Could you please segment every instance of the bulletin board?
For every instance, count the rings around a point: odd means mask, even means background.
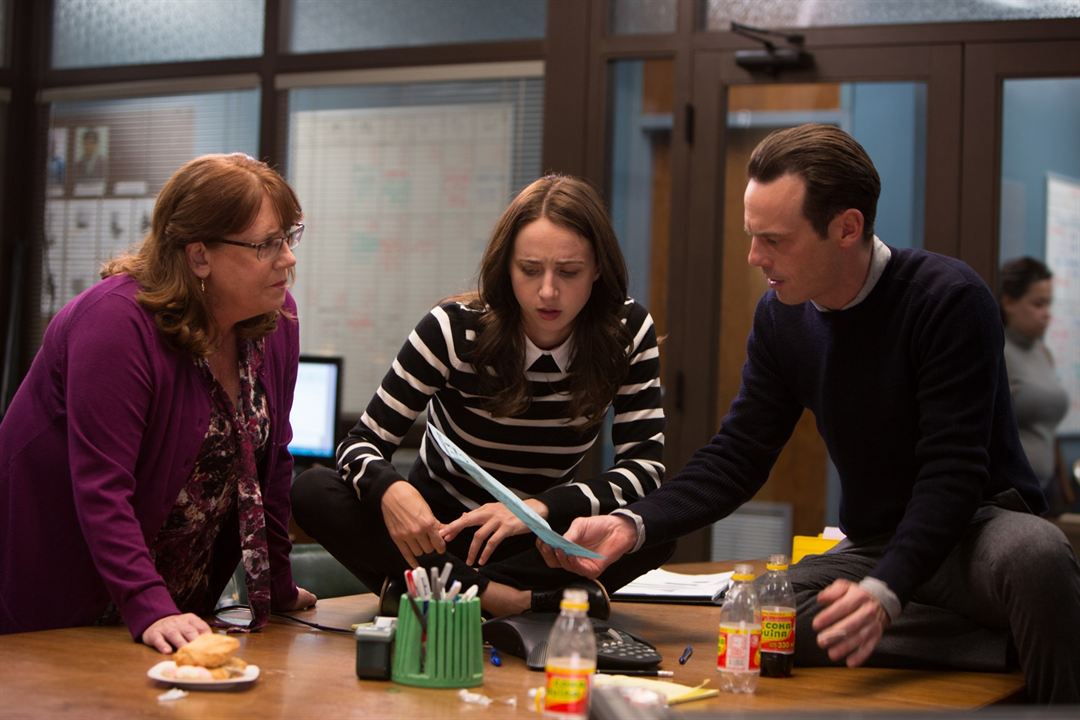
[[[1069,412],[1058,429],[1059,434],[1080,435],[1080,180],[1050,173],[1047,177],[1046,261],[1054,276],[1053,281],[1054,296],[1053,315],[1045,340],[1054,357],[1058,373],[1070,399]]]
[[[172,173],[195,154],[199,108],[182,97],[171,107],[113,107],[112,102],[95,104],[91,110],[54,117],[49,132],[49,152],[41,255],[42,291],[40,295],[41,332],[46,322],[75,296],[99,281],[102,263],[137,246],[149,231],[156,195]],[[96,138],[93,162],[85,139],[91,130]]]
[[[475,103],[382,108],[321,109],[295,112],[291,117],[289,151],[290,180],[302,204],[307,228],[299,250],[294,293],[297,300],[303,353],[344,355],[343,409],[349,413],[362,413],[413,327],[441,298],[475,288],[476,269],[493,227],[511,195],[514,110],[512,103]]]
[[[49,286],[41,295],[41,317],[52,317],[64,304],[100,279],[100,269],[104,262],[138,245],[149,230],[155,197],[137,197],[75,198],[58,197],[46,199],[42,259],[44,283]]]

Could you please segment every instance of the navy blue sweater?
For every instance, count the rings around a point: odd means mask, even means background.
[[[957,260],[919,250],[895,250],[876,286],[863,302],[847,310],[823,313],[808,303],[787,307],[770,290],[757,305],[739,392],[717,435],[670,481],[629,508],[643,518],[648,544],[678,536],[730,514],[760,488],[804,408],[810,408],[842,481],[841,528],[854,540],[892,536],[872,575],[886,582],[903,603],[933,574],[956,543],[979,503],[1014,486],[1034,513],[1045,511],[1045,502],[1019,443],[1003,357],[1003,332],[995,300],[980,276]]]

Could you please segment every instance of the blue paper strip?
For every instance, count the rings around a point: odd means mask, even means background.
[[[545,543],[570,555],[596,559],[602,559],[602,555],[574,543],[554,531],[546,521],[504,485],[477,464],[442,432],[429,421],[427,430],[447,455],[467,472],[474,480],[497,500],[503,504]]]

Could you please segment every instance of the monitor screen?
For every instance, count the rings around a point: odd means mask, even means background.
[[[331,465],[334,459],[338,419],[340,414],[342,367],[342,358],[300,355],[299,365],[290,419],[293,435],[289,450],[299,463],[319,461]]]

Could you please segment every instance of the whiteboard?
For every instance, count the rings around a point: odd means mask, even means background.
[[[306,230],[299,251],[294,290],[300,315],[302,352],[313,354],[344,355],[343,410],[349,413],[362,413],[412,328],[433,305],[446,296],[474,288],[477,267],[494,225],[511,194],[514,109],[512,103],[473,103],[384,108],[322,109],[295,112],[291,118],[289,157],[290,178],[304,211]]]
[[[1047,186],[1046,262],[1053,274],[1053,317],[1045,340],[1054,357],[1058,373],[1070,400],[1069,412],[1058,429],[1059,434],[1080,434],[1080,181],[1048,172]]]

